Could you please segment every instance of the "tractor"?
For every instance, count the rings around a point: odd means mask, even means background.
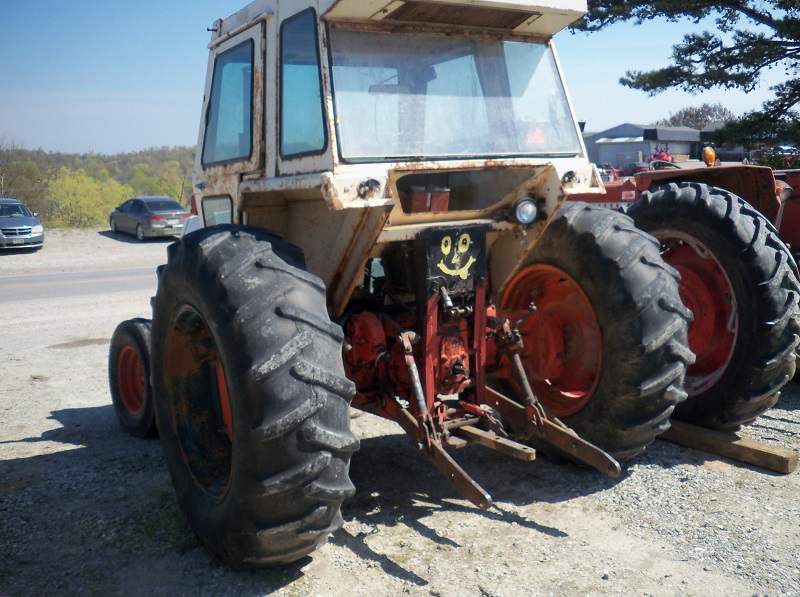
[[[357,491],[349,479],[349,462],[360,443],[349,427],[352,408],[395,421],[465,498],[480,508],[491,508],[491,496],[452,458],[456,450],[476,443],[528,462],[543,450],[585,463],[611,476],[667,429],[674,409],[686,400],[685,374],[695,361],[690,335],[692,312],[681,299],[679,269],[664,262],[662,240],[640,229],[629,215],[570,198],[605,196],[597,171],[589,162],[552,43],[552,36],[586,12],[583,0],[258,0],[214,25],[196,159],[193,202],[200,226],[168,247],[168,262],[159,268],[152,320],[123,321],[112,338],[109,362],[111,394],[121,426],[136,437],[158,434],[180,505],[200,539],[231,567],[282,565],[305,557],[342,524],[341,503]],[[773,278],[786,283],[787,330],[796,345],[797,285],[789,255],[773,264]],[[795,363],[783,360],[778,364],[789,378]],[[765,223],[760,240],[773,238]],[[761,280],[744,278],[746,290]]]
[[[800,322],[797,309],[798,293],[796,255],[791,248],[800,246],[800,191],[800,170],[774,171],[767,167],[735,164],[721,165],[712,147],[703,150],[704,166],[681,167],[663,160],[653,160],[649,171],[605,184],[606,195],[578,194],[571,198],[622,210],[633,219],[637,226],[660,239],[663,259],[681,273],[680,296],[695,315],[689,329],[689,344],[697,359],[688,369],[684,386],[689,398],[676,407],[673,417],[712,429],[729,432],[750,423],[779,399],[779,390],[794,373],[790,363],[796,360]]]

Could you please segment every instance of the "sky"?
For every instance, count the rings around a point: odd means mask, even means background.
[[[152,147],[192,145],[196,144],[207,64],[208,29],[217,18],[228,16],[243,6],[247,0],[0,0],[0,23],[4,24],[0,41],[0,143],[53,152],[100,153],[109,154],[142,150]],[[756,108],[770,96],[767,84],[749,94],[720,90],[692,96],[675,89],[653,97],[623,87],[617,82],[627,69],[645,70],[668,65],[673,45],[690,29],[688,24],[653,22],[638,26],[621,23],[601,32],[590,34],[563,32],[555,36],[556,46],[577,117],[587,122],[586,131],[601,131],[625,122],[647,125],[689,106],[720,102],[737,115]]]

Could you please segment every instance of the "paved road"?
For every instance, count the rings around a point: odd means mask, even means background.
[[[0,303],[45,299],[49,300],[66,297],[148,290],[154,295],[157,285],[156,269],[152,267],[134,268],[135,269],[75,272],[15,276],[0,276]]]

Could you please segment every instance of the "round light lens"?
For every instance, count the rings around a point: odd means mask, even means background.
[[[715,151],[712,147],[708,146],[703,149],[703,157],[704,161],[707,166],[713,166],[716,162],[716,155]]]
[[[528,199],[517,202],[514,208],[514,216],[518,223],[524,226],[528,226],[534,222],[538,215],[538,211],[535,201]]]

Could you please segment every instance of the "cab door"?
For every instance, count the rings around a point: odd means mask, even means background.
[[[263,118],[264,61],[265,43],[264,39],[265,19],[255,19],[251,26],[234,35],[224,36],[212,42],[208,69],[202,120],[195,167],[195,196],[199,213],[206,225],[240,221],[236,209],[239,183],[243,176],[262,174],[264,166]]]

